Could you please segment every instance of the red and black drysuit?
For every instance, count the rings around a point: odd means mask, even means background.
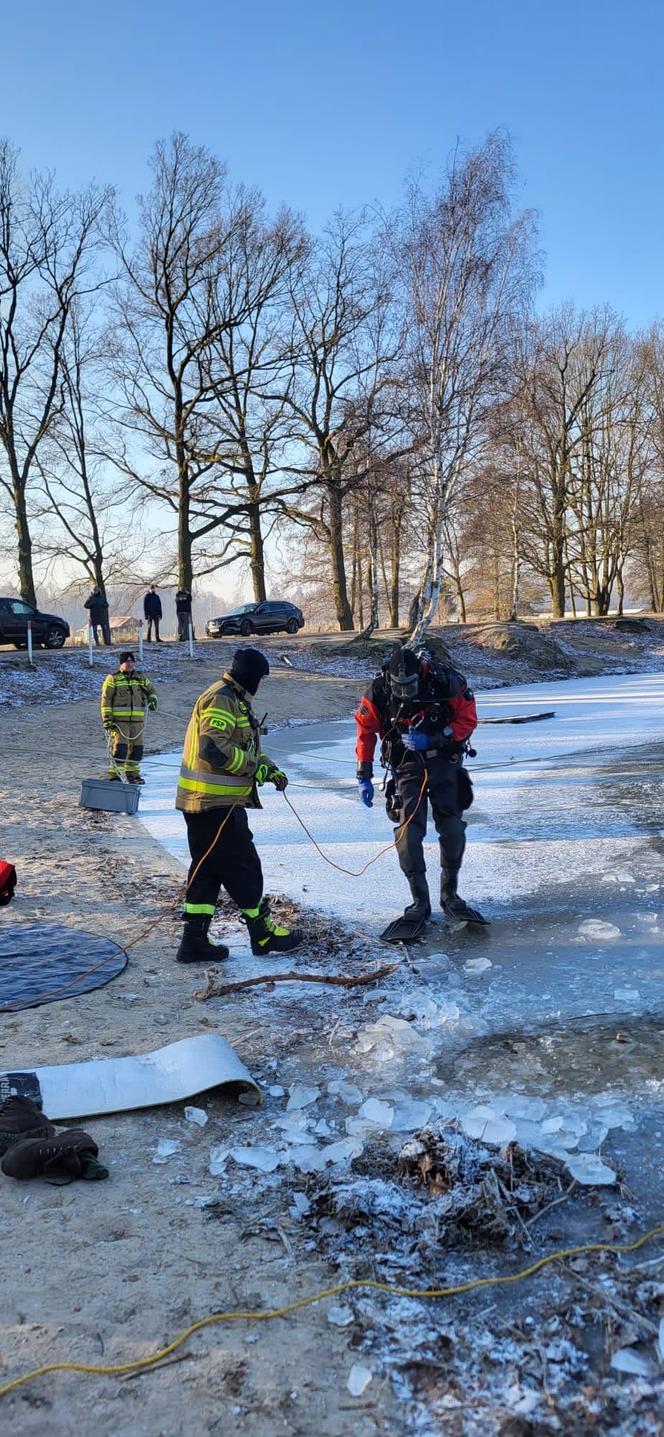
[[[465,847],[465,823],[461,815],[472,803],[472,786],[462,763],[463,745],[477,727],[476,701],[461,673],[437,663],[420,663],[416,697],[404,701],[392,692],[389,672],[380,673],[363,696],[355,716],[357,724],[357,779],[372,779],[376,738],[381,737],[381,759],[392,774],[386,790],[388,816],[399,824],[395,831],[397,853],[401,868],[409,883],[415,908],[426,917],[430,911],[423,846],[427,825],[427,801],[430,805],[440,844],[441,866],[441,903],[443,907],[456,897],[458,877]],[[413,753],[404,747],[401,736],[413,727],[432,737],[429,749]],[[426,788],[421,792],[426,771]]]

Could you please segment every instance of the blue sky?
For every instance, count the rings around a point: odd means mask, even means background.
[[[664,6],[660,0],[440,0],[338,0],[332,7],[303,0],[189,0],[35,1],[29,6],[2,7],[0,67],[0,131],[20,145],[26,165],[54,167],[66,183],[80,184],[92,176],[116,184],[127,207],[146,182],[146,159],[156,139],[180,128],[227,159],[233,176],[261,186],[272,205],[286,200],[317,227],[334,208],[378,200],[389,207],[398,201],[407,172],[424,168],[434,176],[457,139],[470,144],[498,125],[510,131],[515,145],[521,201],[538,209],[546,265],[545,304],[573,297],[582,306],[609,301],[636,326],[663,312],[662,273],[664,102],[662,80]]]

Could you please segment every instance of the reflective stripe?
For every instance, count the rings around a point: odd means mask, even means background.
[[[180,777],[178,781],[178,787],[186,790],[205,795],[245,797],[251,796],[252,784],[247,784],[238,779],[228,784],[216,784],[205,781],[187,779]]]
[[[213,706],[207,708],[202,710],[200,714],[201,719],[210,716],[228,718],[231,722],[235,723],[236,719],[235,714],[229,710]]]
[[[185,902],[184,907],[185,914],[210,916],[214,915],[215,909],[215,905],[203,903],[196,904]]]

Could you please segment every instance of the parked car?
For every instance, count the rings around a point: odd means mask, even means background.
[[[40,611],[22,599],[6,598],[0,597],[0,644],[13,643],[16,648],[26,648],[27,644],[28,621],[31,621],[33,645],[54,649],[61,648],[70,634],[69,624],[62,617]]]
[[[288,602],[282,601],[265,601],[261,603],[246,603],[217,618],[210,619],[206,625],[206,635],[214,638],[237,633],[246,636],[253,634],[267,633],[284,631],[290,634],[296,634],[304,625],[304,617],[300,609]]]

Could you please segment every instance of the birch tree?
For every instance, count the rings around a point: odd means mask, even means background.
[[[409,643],[420,643],[438,608],[445,565],[445,529],[468,469],[476,462],[487,440],[487,422],[491,407],[503,397],[509,384],[509,358],[515,327],[528,304],[534,277],[532,215],[511,216],[510,192],[512,168],[509,144],[501,135],[492,135],[475,152],[454,155],[442,184],[432,196],[414,184],[405,209],[393,227],[409,337],[405,367],[410,382],[412,425],[418,437],[419,466],[415,484],[424,548],[416,621]]]

